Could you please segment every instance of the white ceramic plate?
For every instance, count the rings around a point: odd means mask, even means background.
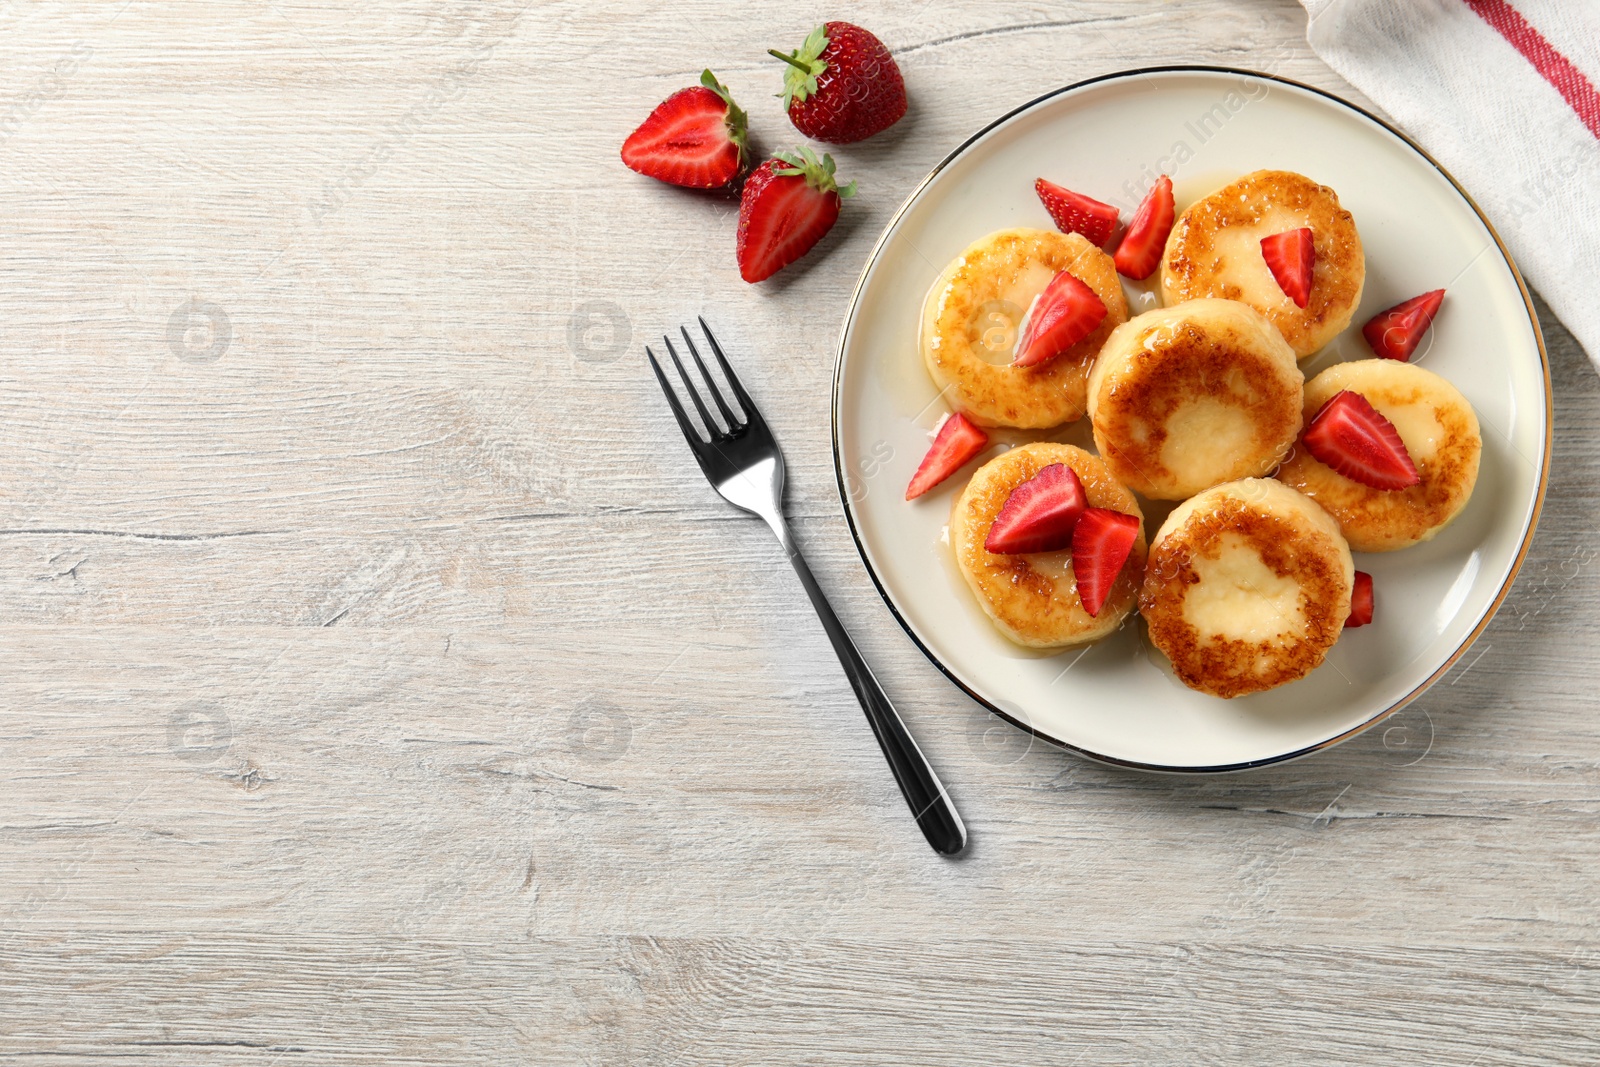
[[[935,168],[891,221],[868,261],[845,319],[834,385],[834,450],[845,510],[866,565],[895,615],[933,662],[976,699],[1024,729],[1095,759],[1154,771],[1234,770],[1289,759],[1338,742],[1381,720],[1419,694],[1461,656],[1499,605],[1524,555],[1542,503],[1550,444],[1549,375],[1538,324],[1520,278],[1492,229],[1467,195],[1418,147],[1378,119],[1319,90],[1263,75],[1213,67],[1129,71],[1064,88],[1016,110],[975,135]],[[929,444],[929,433],[948,410],[923,368],[916,344],[921,301],[943,265],[973,240],[1000,227],[1053,225],[1031,188],[1039,175],[1122,207],[1125,220],[1158,172],[1174,176],[1179,209],[1236,176],[1261,168],[1296,170],[1334,188],[1357,222],[1367,255],[1367,282],[1353,327],[1304,367],[1310,375],[1341,359],[1369,357],[1358,326],[1378,311],[1431,288],[1447,287],[1446,304],[1415,360],[1453,382],[1476,408],[1485,438],[1480,477],[1469,507],[1433,541],[1395,553],[1356,555],[1357,566],[1376,578],[1376,622],[1343,635],[1325,663],[1305,679],[1266,693],[1225,701],[1184,688],[1136,624],[1089,648],[1044,655],[1011,645],[992,627],[955,569],[944,535],[951,505],[971,468],[915,503],[902,500],[905,486]],[[1044,437],[1092,447],[1086,420]],[[1149,286],[1128,285],[1130,314],[1157,305]],[[1168,507],[1146,507],[1147,533],[1153,534]],[[1031,438],[1016,433],[998,447]]]

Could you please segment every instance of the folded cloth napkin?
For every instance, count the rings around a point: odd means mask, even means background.
[[[1463,184],[1494,224],[1527,279],[1600,366],[1600,136],[1600,2],[1580,0],[1301,0],[1309,15],[1307,42],[1332,68],[1381,107]]]

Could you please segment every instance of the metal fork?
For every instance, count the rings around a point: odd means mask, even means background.
[[[669,336],[662,339],[710,438],[706,440],[690,419],[651,349],[646,354],[699,466],[717,492],[731,504],[764,520],[777,536],[819,616],[913,815],[931,846],[940,854],[957,855],[966,845],[966,829],[937,776],[835,614],[790,535],[782,507],[785,470],[783,456],[769,428],[732,369],[703,318],[698,323],[742,411],[736,414],[711,376],[686,328],[680,328],[685,344],[722,419],[714,420],[700,389],[686,372]]]

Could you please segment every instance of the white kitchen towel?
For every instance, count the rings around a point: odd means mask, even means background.
[[[1511,251],[1523,274],[1600,366],[1600,148],[1600,1],[1582,0],[1301,0],[1309,15],[1307,42],[1330,66],[1382,108],[1456,177],[1478,202]]]

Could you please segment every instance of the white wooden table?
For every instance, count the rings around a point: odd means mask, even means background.
[[[1251,65],[1356,96],[1307,49],[1294,2],[867,2],[841,8],[636,0],[311,0],[66,3],[0,0],[0,1059],[7,1063],[288,1064],[1594,1064],[1599,1058],[1600,562],[1600,380],[1554,318],[1544,320],[1556,382],[1556,454],[1549,503],[1523,578],[1465,664],[1390,724],[1327,754],[1266,772],[1198,781],[1117,773],[1029,742],[960,695],[906,640],[871,587],[842,522],[828,446],[830,356],[847,295],[877,231],[923,173],[975,127],[1048,89],[1115,68],[1181,61]],[[636,121],[710,62],[748,109],[767,150],[792,143],[766,46],[790,47],[826,16],[867,24],[898,54],[914,109],[894,133],[834,153],[864,193],[816,255],[759,288],[737,279],[734,201],[661,187],[621,168],[615,150]],[[960,862],[936,858],[917,834],[799,587],[763,529],[721,505],[696,471],[641,360],[642,343],[700,311],[713,316],[786,447],[797,531],[825,585],[958,800],[974,843]]]

